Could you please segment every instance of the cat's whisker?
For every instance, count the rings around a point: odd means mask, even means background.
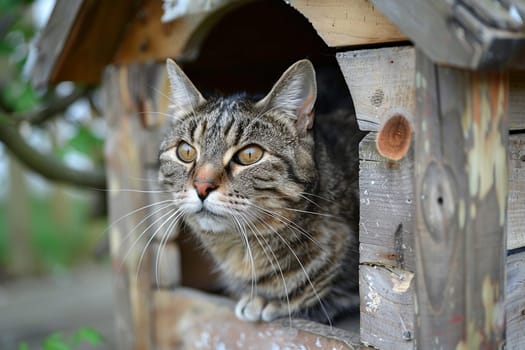
[[[168,213],[169,217],[162,223],[159,226],[151,236],[146,243],[142,251],[138,261],[136,272],[136,279],[138,280],[139,275],[142,262],[147,251],[147,249],[156,236],[164,226],[167,222],[169,222],[175,217],[174,221],[175,220],[182,215],[182,211],[181,209],[177,209]],[[167,215],[163,215],[161,218],[165,216]]]
[[[335,203],[335,201],[331,199],[315,194],[307,192],[300,192],[300,195],[309,196],[317,198],[330,203]]]
[[[114,193],[124,192],[133,193],[150,193],[154,194],[159,193],[168,194],[173,192],[174,191],[162,190],[149,190],[129,189],[95,189],[96,191]]]
[[[316,215],[326,217],[333,218],[337,217],[335,216],[330,214],[324,213],[315,212],[311,211],[298,209],[285,207],[281,207],[280,209],[295,212],[312,215]]]
[[[146,111],[144,112],[139,112],[136,114],[148,114],[159,115],[168,117],[172,117],[174,116],[168,113],[157,111]]]
[[[155,264],[155,274],[156,286],[160,286],[159,270],[159,266],[161,261],[163,251],[163,247],[165,247],[169,241],[170,235],[172,231],[177,224],[182,214],[181,212],[172,222],[171,222],[165,231],[165,233],[161,238],[158,249],[156,253]]]
[[[332,218],[335,217],[334,215],[327,213],[312,211],[301,209],[292,208],[280,206],[279,209],[283,209],[287,210],[300,212],[302,213],[316,215],[330,217]],[[287,199],[287,197],[283,196],[271,196],[264,194],[266,195],[253,196],[253,198],[262,199],[260,198],[277,199]],[[316,206],[321,209],[324,209],[320,205],[310,199],[307,198],[303,196],[303,193],[299,193],[299,196],[305,200]]]
[[[143,210],[145,210],[155,206],[167,203],[172,203],[176,202],[172,199],[167,199],[169,200],[164,200],[149,204],[136,209],[126,214],[125,214],[114,221],[101,233],[104,234],[108,232],[116,225],[123,220]]]
[[[257,293],[257,287],[256,283],[257,279],[257,276],[255,268],[255,262],[246,232],[245,226],[243,226],[236,216],[232,215],[234,222],[239,229],[239,233],[244,242],[249,256],[251,268],[252,279],[251,288],[251,292],[250,297],[253,298]]]
[[[165,217],[169,215],[173,212],[174,208],[166,213],[163,214],[149,225],[137,236],[133,242],[128,248],[126,252],[122,258],[120,264],[124,264],[130,253],[131,254],[132,253],[135,247],[148,230]],[[124,242],[131,237],[131,233],[143,222],[149,218],[147,217],[146,217],[138,224],[128,233],[123,241]],[[152,214],[148,216],[150,217],[156,214],[157,213]],[[165,207],[168,208],[169,206]]]
[[[314,294],[323,312],[326,317],[331,329],[333,325],[332,321],[326,309],[324,304],[317,291],[310,277],[303,264],[293,249],[283,236],[273,228],[269,227],[270,230],[282,241],[292,254],[298,263],[308,282],[311,287]],[[263,220],[262,223],[266,224]]]
[[[276,256],[270,244],[260,232],[254,224],[250,223],[250,221],[246,219],[245,215],[249,214],[251,213],[239,213],[242,218],[247,225],[252,228],[252,232],[263,252],[266,256],[271,265],[272,268],[275,272],[275,266],[271,258],[268,254],[264,246],[258,238],[257,233],[259,233],[260,237],[264,242],[268,248],[274,259],[280,274],[282,280],[286,298],[288,310],[289,320],[289,324],[290,328],[292,327],[291,306],[290,304],[288,288],[285,280],[283,271],[278,258]],[[252,219],[258,220],[256,219],[258,218],[253,216],[255,215],[251,215]]]
[[[176,103],[176,101],[172,100],[171,96],[168,95],[164,93],[159,89],[153,86],[150,86],[155,92],[164,97],[167,98],[168,101],[172,103]]]
[[[281,223],[289,227],[296,232],[304,235],[305,236],[320,249],[324,249],[320,242],[315,239],[310,233],[293,221],[277,213],[264,208],[258,206],[252,203],[250,205],[264,214],[277,220]]]
[[[173,206],[172,202],[169,204],[164,206],[158,209],[147,215],[143,218],[128,232],[126,234],[122,240],[120,244],[124,244],[131,236],[134,231],[139,227],[147,220],[151,217],[164,210],[169,208]]]

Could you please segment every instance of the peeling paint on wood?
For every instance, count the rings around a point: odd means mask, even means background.
[[[508,87],[506,74],[499,72],[474,72],[436,66],[418,51],[416,61],[416,83],[417,93],[415,161],[416,233],[416,259],[417,275],[423,278],[416,278],[417,294],[417,347],[428,348],[438,345],[444,348],[496,348],[504,343],[503,273],[505,258],[504,241],[507,195],[507,116]]]
[[[414,331],[414,292],[413,273],[395,268],[391,268],[379,266],[360,265],[360,293],[362,301],[361,306],[361,341],[376,348],[385,350],[412,349],[414,345],[412,335]]]
[[[156,322],[156,349],[162,350],[177,349],[200,349],[204,350],[229,349],[273,349],[277,350],[294,349],[323,349],[344,350],[360,348],[357,336],[324,326],[306,321],[294,320],[291,327],[288,320],[271,323],[253,323],[238,320],[233,313],[234,303],[228,299],[206,295],[197,291],[180,288],[176,292],[158,291],[154,292],[155,306],[154,310]]]

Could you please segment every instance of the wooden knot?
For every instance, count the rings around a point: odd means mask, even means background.
[[[409,148],[411,139],[411,127],[409,121],[403,115],[397,114],[388,119],[379,132],[376,139],[376,145],[377,149],[382,156],[389,159],[397,161],[403,158],[406,154]]]

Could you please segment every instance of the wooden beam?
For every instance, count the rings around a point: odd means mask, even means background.
[[[525,247],[525,134],[517,134],[509,136],[509,187],[508,210],[507,241],[507,250],[515,249]]]
[[[525,349],[525,293],[523,292],[525,289],[525,252],[519,253],[510,255],[507,259],[507,281],[506,285],[507,290],[506,299],[506,324],[507,340],[506,349],[513,350]]]
[[[209,295],[192,289],[179,288],[174,292],[158,290],[154,292],[155,318],[156,329],[155,333],[156,345],[155,349],[163,350],[180,349],[201,349],[205,350],[220,349],[280,349],[284,348],[305,349],[336,349],[340,350],[361,349],[357,335],[319,324],[302,320],[296,320],[290,325],[288,318],[270,323],[254,323],[238,320],[233,313],[234,305],[232,300],[221,297]]]
[[[356,0],[352,1],[344,0],[293,0],[288,2],[306,17],[312,24],[322,39],[326,42],[328,46],[339,47],[371,44],[407,41],[407,37],[399,31],[400,30],[378,11],[374,7],[369,0]]]
[[[504,229],[506,218],[508,175],[507,170],[507,116],[508,84],[506,74],[499,72],[475,72],[437,66],[418,50],[416,57],[416,89],[417,93],[415,147],[416,250],[416,291],[417,295],[416,322],[416,346],[423,348],[440,347],[452,349],[495,348],[501,347],[505,339],[504,271],[505,254]]]
[[[345,79],[351,92],[360,129],[368,131],[377,131],[392,115],[400,113],[405,115],[409,121],[413,123],[413,112],[415,108],[415,49],[411,46],[374,49],[356,50],[338,53],[336,56]],[[525,71],[509,71],[509,130],[525,130]]]
[[[35,66],[32,72],[32,83],[38,86],[43,86],[49,82],[50,77],[56,67],[57,61],[69,37],[68,37],[75,23],[75,19],[79,16],[84,0],[72,0],[70,1],[58,0],[49,19],[47,24],[42,31],[41,35],[36,45],[36,53],[37,57]]]
[[[376,133],[369,133],[361,142],[359,147],[360,169],[360,179],[359,183],[360,193],[360,264],[394,267],[415,272],[415,262],[413,242],[413,219],[414,205],[413,182],[412,177],[414,163],[412,150],[405,158],[398,162],[391,161],[383,157],[378,153],[375,143]]]
[[[374,5],[406,35],[419,48],[430,58],[437,63],[472,69],[506,67],[525,69],[525,25],[519,15],[513,16],[511,6],[514,1],[502,2],[496,2],[487,0],[477,1],[461,1],[439,0],[430,1],[422,0],[407,1],[371,0]]]
[[[108,68],[104,78],[105,112],[108,125],[108,135],[106,143],[106,158],[109,194],[110,247],[113,264],[115,285],[117,343],[120,350],[147,350],[153,348],[152,337],[154,325],[151,317],[152,287],[155,277],[153,273],[156,260],[152,257],[151,248],[155,246],[153,236],[164,237],[169,233],[165,224],[170,209],[161,205],[168,199],[168,194],[160,192],[152,180],[157,178],[157,169],[158,145],[163,134],[162,127],[165,118],[164,101],[167,91],[163,91],[163,79],[164,65],[150,64]],[[168,282],[177,282],[177,277]]]
[[[126,24],[130,17],[136,9],[139,0],[128,1],[124,0],[105,1],[95,0],[91,1],[83,0],[58,0],[54,10],[37,44],[37,62],[33,76],[33,82],[38,85],[49,83],[56,83],[66,80],[92,84],[100,81],[104,67],[109,63],[120,39],[126,28]]]

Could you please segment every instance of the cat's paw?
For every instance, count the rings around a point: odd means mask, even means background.
[[[238,319],[245,321],[250,321],[255,322],[261,320],[261,315],[266,302],[263,297],[257,296],[253,297],[249,295],[244,295],[238,302],[235,308],[235,313]]]
[[[236,316],[241,320],[254,322],[262,320],[267,322],[272,321],[278,318],[289,315],[289,310],[280,303],[272,301],[273,302],[268,302],[262,297],[258,296],[252,297],[249,295],[244,295],[239,301],[236,306],[235,311]]]

